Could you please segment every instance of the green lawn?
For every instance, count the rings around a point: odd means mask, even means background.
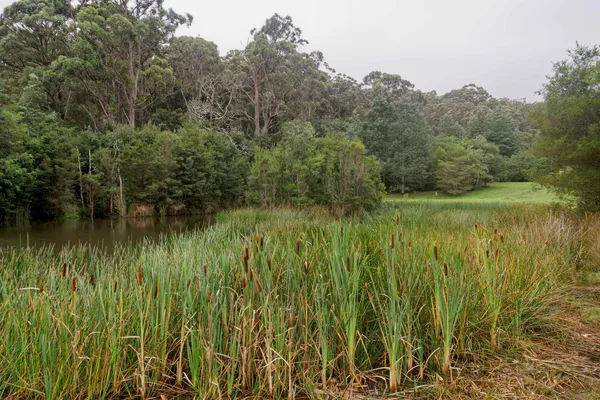
[[[502,183],[495,183],[484,189],[478,190],[461,195],[454,196],[438,192],[437,197],[434,191],[414,193],[404,195],[396,194],[387,195],[386,201],[412,200],[449,201],[486,202],[517,202],[540,203],[550,203],[558,201],[557,197],[547,190],[529,182],[506,182]]]

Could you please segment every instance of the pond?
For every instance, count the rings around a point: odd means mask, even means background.
[[[24,224],[0,226],[0,247],[21,247],[30,246],[34,247],[51,246],[57,249],[64,246],[72,246],[78,244],[87,244],[111,251],[117,245],[133,245],[146,240],[155,241],[162,235],[167,235],[205,228],[214,222],[214,214],[205,216],[168,217],[156,218],[138,218],[79,220],[72,221],[32,222]]]

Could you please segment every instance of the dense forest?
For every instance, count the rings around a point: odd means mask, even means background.
[[[322,204],[341,214],[371,207],[380,201],[385,191],[399,193],[437,189],[454,195],[486,186],[493,181],[521,181],[535,178],[577,198],[586,209],[599,208],[598,160],[600,156],[598,75],[600,54],[595,47],[578,46],[566,61],[555,64],[555,74],[541,90],[545,101],[536,105],[517,100],[493,98],[485,89],[472,83],[442,95],[419,90],[399,75],[374,70],[360,82],[333,69],[320,51],[304,52],[307,42],[291,18],[275,14],[253,31],[246,47],[221,55],[215,44],[198,37],[175,36],[178,27],[192,23],[192,16],[165,9],[161,0],[82,0],[76,5],[67,0],[19,0],[5,8],[0,18],[0,218],[50,218],[201,213],[247,204],[267,206]]]

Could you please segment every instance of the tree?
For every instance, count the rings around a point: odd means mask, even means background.
[[[95,128],[105,124],[113,125],[123,123],[135,126],[138,121],[138,112],[151,107],[156,100],[157,90],[153,90],[172,80],[172,69],[159,57],[162,48],[172,36],[180,25],[191,22],[191,16],[184,16],[163,8],[161,0],[110,1],[90,0],[82,3],[77,12],[75,29],[77,33],[71,57],[59,57],[53,64],[53,72],[58,77],[75,79],[76,83],[71,85],[71,90],[80,93],[87,101],[81,104]]]
[[[519,134],[514,120],[512,119],[507,110],[501,108],[497,108],[491,112],[487,119],[486,128],[484,136],[490,142],[495,144],[499,147],[501,156],[510,157],[519,151],[520,147]]]
[[[460,139],[453,137],[446,137],[437,139],[435,153],[435,170],[436,184],[438,188],[450,194],[455,195],[469,191],[482,186],[489,180],[488,169],[484,163],[484,152],[474,148],[473,144],[467,139]]]
[[[360,130],[360,136],[369,152],[383,162],[383,179],[388,191],[394,192],[399,191],[403,193],[410,191],[422,189],[425,185],[429,176],[431,162],[429,142],[429,131],[423,116],[416,105],[403,100],[395,100],[388,94],[380,92],[373,101],[371,108],[366,115]]]
[[[301,206],[314,204],[327,206],[331,212],[340,215],[359,212],[373,207],[381,201],[384,188],[381,179],[379,162],[372,156],[367,155],[364,145],[357,141],[352,141],[339,134],[332,134],[322,138],[316,138],[308,136],[301,138],[294,137],[283,141],[270,150],[257,149],[251,169],[247,199],[252,204],[259,204],[266,207],[285,205]]]
[[[12,85],[27,87],[31,84],[30,78],[34,78],[33,85],[37,86],[36,90],[43,96],[43,104],[39,104],[41,109],[48,109],[61,113],[69,97],[59,82],[43,78],[50,66],[59,56],[68,54],[70,50],[71,38],[71,30],[69,25],[72,21],[73,9],[69,0],[19,0],[5,8],[0,17],[0,67],[6,69],[8,75],[12,76]]]
[[[547,159],[546,167],[539,171],[536,177],[537,181],[556,190],[560,193],[575,197],[580,208],[584,210],[600,210],[600,127],[600,48],[596,46],[590,47],[579,45],[568,53],[568,59],[555,63],[553,67],[554,73],[541,90],[545,101],[535,112],[534,119],[540,132],[534,150],[537,155]]]

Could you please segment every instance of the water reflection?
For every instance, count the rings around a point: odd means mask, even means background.
[[[81,220],[65,222],[58,221],[48,222],[37,222],[15,225],[0,226],[0,247],[13,246],[18,247],[31,246],[35,247],[50,246],[57,248],[83,243],[103,248],[111,251],[116,244],[131,245],[146,240],[156,240],[163,234],[167,235],[197,229],[202,229],[214,223],[214,216],[206,216],[169,217],[157,218],[134,218]]]

